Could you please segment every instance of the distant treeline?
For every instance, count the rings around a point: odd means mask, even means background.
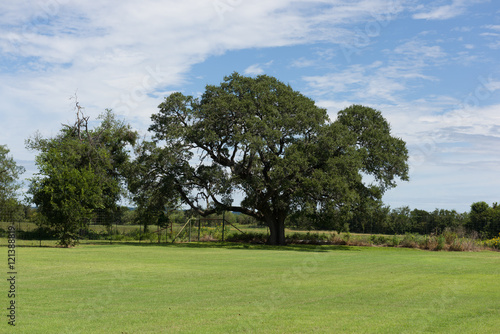
[[[496,202],[491,206],[485,202],[472,203],[470,212],[460,213],[454,210],[436,209],[432,212],[416,209],[412,210],[407,206],[393,209],[383,205],[359,209],[346,215],[323,214],[299,212],[289,217],[287,222],[289,227],[302,229],[347,231],[357,233],[382,234],[403,234],[407,233],[430,234],[441,234],[445,229],[462,230],[469,233],[476,232],[483,238],[498,236],[500,232],[500,207]]]
[[[340,232],[393,235],[397,234],[416,233],[424,235],[434,234],[438,235],[447,229],[469,233],[477,232],[480,238],[490,238],[500,235],[500,205],[494,202],[491,206],[485,202],[477,202],[472,204],[469,212],[459,213],[453,210],[436,209],[432,212],[416,209],[411,210],[408,206],[393,209],[383,205],[363,208],[343,215],[337,213],[329,214],[308,213],[303,211],[298,212],[288,217],[286,224],[288,228],[304,230],[334,230]],[[126,207],[120,207],[114,212],[103,210],[97,214],[95,219],[89,222],[90,225],[142,225],[145,232],[151,225],[166,227],[171,223],[183,224],[196,214],[191,210],[175,210],[160,214],[153,222],[141,216],[141,211]],[[37,223],[39,215],[36,209],[25,205],[12,206],[9,210],[0,210],[0,221],[20,221]],[[265,226],[250,216],[229,212],[223,214],[211,215],[210,218],[220,218],[224,217],[227,223],[256,226]]]

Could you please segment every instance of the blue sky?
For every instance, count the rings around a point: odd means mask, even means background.
[[[491,204],[500,200],[500,3],[493,0],[441,0],[437,1],[389,0],[328,1],[254,0],[119,1],[20,0],[0,3],[0,144],[6,144],[17,161],[28,169],[23,177],[30,177],[36,170],[33,162],[35,153],[25,150],[24,141],[38,130],[45,136],[55,135],[63,123],[73,122],[74,114],[71,98],[76,93],[87,114],[95,119],[105,108],[111,108],[145,136],[151,115],[165,96],[174,91],[196,96],[202,93],[206,84],[219,84],[225,75],[235,72],[252,76],[262,74],[272,75],[313,99],[328,111],[333,120],[337,111],[353,104],[363,104],[380,110],[391,124],[393,134],[405,140],[410,151],[410,182],[400,182],[396,188],[387,192],[383,200],[393,208],[403,206],[428,210],[439,208],[468,211],[471,203],[483,200]]]

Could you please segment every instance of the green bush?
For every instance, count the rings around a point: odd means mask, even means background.
[[[232,242],[239,242],[258,243],[264,243],[267,241],[268,235],[264,233],[250,232],[246,232],[248,233],[232,233],[227,236],[226,240]]]
[[[309,232],[305,233],[295,232],[296,233],[288,234],[286,237],[286,242],[289,243],[323,243],[330,242],[331,240],[331,235],[329,234],[321,233],[313,233]]]
[[[449,245],[448,250],[453,251],[464,251],[464,244],[461,239],[455,238]],[[446,236],[445,239],[446,241]]]
[[[446,244],[446,240],[444,236],[443,235],[439,235],[437,238],[437,244],[435,248],[435,250],[439,251],[444,249]]]
[[[388,245],[389,243],[389,239],[384,236],[371,235],[369,239],[370,243],[374,244],[375,245]]]
[[[500,251],[500,234],[499,232],[499,236],[492,239],[488,240],[485,241],[484,244],[486,247],[490,247],[495,249],[499,249]]]
[[[118,241],[122,241],[126,239],[126,236],[121,234],[114,234],[110,236],[110,240]]]
[[[349,243],[351,239],[351,235],[350,232],[347,232],[343,234],[342,239],[347,243]]]
[[[431,250],[436,248],[437,242],[436,238],[434,236],[424,235],[419,241],[419,247],[423,249],[426,249]]]
[[[413,248],[417,248],[418,246],[418,239],[417,235],[409,233],[406,233],[400,243],[400,244],[402,247]]]
[[[393,235],[395,236],[392,236],[392,246],[395,247],[399,246],[400,240],[398,236],[397,235]]]
[[[30,231],[23,231],[19,234],[22,234],[18,237],[21,239],[21,238],[25,240],[53,240],[57,239],[57,236],[55,236],[53,231],[50,228],[42,226],[43,227],[39,227],[34,230]]]
[[[450,228],[445,228],[445,229],[442,234],[445,239],[445,243],[449,245],[450,245],[454,244],[458,237],[457,233],[453,232]]]

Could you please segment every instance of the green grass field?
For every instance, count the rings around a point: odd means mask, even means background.
[[[275,247],[235,244],[205,243],[168,245],[144,244],[82,245],[72,249],[25,247],[17,247],[16,328],[9,327],[5,315],[0,325],[0,333],[339,333],[498,333],[500,326],[500,252],[436,252],[396,248],[330,246],[297,246]],[[2,308],[6,316],[8,281],[2,278]],[[4,257],[7,268],[7,247],[1,247]]]

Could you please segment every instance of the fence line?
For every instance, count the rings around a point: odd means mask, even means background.
[[[145,226],[141,224],[126,224],[120,219],[113,219],[108,215],[102,214],[82,224],[78,232],[78,242],[83,243],[143,242],[147,243],[160,242],[165,243],[176,239],[183,242],[190,240],[188,231],[183,231],[182,226],[186,223],[182,222],[175,223],[171,221],[166,224]],[[4,210],[0,206],[0,246],[4,245],[2,238],[6,238],[9,225],[15,225],[20,246],[56,246],[58,238],[49,227],[37,224],[36,210],[32,208],[23,214],[18,212],[14,213]],[[199,221],[197,241],[209,241],[224,240],[224,236],[230,229],[221,218],[197,218]],[[230,223],[233,228],[245,233]],[[188,217],[183,221],[188,221]]]

